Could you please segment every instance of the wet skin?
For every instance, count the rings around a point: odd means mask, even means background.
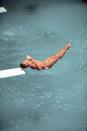
[[[64,48],[63,48],[54,55],[49,57],[46,59],[42,61],[39,61],[29,56],[24,59],[23,61],[20,65],[20,67],[24,69],[25,68],[29,67],[33,69],[40,70],[41,70],[45,69],[43,70],[51,68],[56,62],[64,56],[67,51],[71,46],[71,44],[67,44],[67,46],[66,44]]]

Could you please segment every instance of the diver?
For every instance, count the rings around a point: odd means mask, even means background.
[[[42,61],[39,61],[35,59],[30,56],[26,56],[26,57],[20,65],[21,68],[24,69],[28,67],[33,68],[31,69],[42,70],[46,70],[50,68],[59,60],[64,56],[67,51],[71,46],[71,44],[67,44],[67,46],[66,44],[64,48],[63,48],[58,52],[54,55],[49,57],[46,59]]]

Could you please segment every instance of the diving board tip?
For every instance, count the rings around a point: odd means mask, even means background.
[[[14,68],[12,69],[0,70],[0,78],[13,77],[13,76],[24,75],[26,72],[21,68]]]

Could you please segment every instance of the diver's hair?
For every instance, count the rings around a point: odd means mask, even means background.
[[[26,68],[26,66],[25,65],[21,63],[20,66],[22,69]]]

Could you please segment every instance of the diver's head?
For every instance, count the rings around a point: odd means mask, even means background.
[[[21,68],[24,68],[31,67],[32,61],[32,57],[30,56],[26,56],[26,57],[20,65]]]

